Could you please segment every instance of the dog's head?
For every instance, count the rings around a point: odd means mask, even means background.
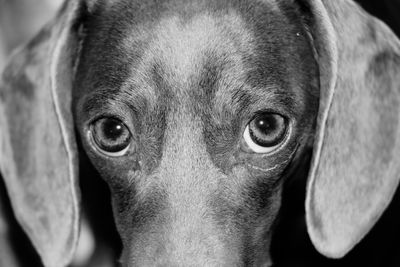
[[[79,195],[77,187],[77,153],[74,134],[75,129],[86,153],[111,190],[116,224],[124,245],[122,261],[127,266],[260,266],[270,264],[268,250],[272,231],[280,206],[283,181],[296,174],[295,167],[302,162],[306,151],[314,149],[309,171],[306,206],[308,231],[315,246],[322,254],[332,257],[342,257],[368,232],[390,201],[398,183],[399,159],[399,95],[400,49],[399,42],[385,25],[366,14],[350,1],[295,0],[291,1],[178,1],[165,1],[70,1],[65,4],[57,19],[14,57],[5,72],[0,96],[1,154],[0,165],[16,215],[33,242],[47,266],[63,266],[69,262],[77,240],[79,212]]]

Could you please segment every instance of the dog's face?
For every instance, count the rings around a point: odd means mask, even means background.
[[[364,12],[350,0],[335,1],[321,0],[265,0],[131,1],[82,0],[67,1],[54,21],[24,48],[13,56],[3,76],[0,91],[0,168],[16,216],[32,241],[46,266],[67,266],[73,256],[79,234],[78,150],[75,131],[84,151],[111,189],[116,224],[124,245],[122,260],[125,266],[269,266],[268,248],[281,201],[282,183],[296,174],[296,165],[308,175],[305,208],[307,230],[314,245],[325,256],[338,258],[350,251],[372,227],[390,202],[399,182],[400,136],[399,102],[400,42],[387,27]],[[301,161],[312,147],[311,166]]]
[[[282,182],[301,156],[302,151],[312,140],[312,131],[318,108],[318,68],[314,58],[313,49],[294,7],[242,1],[205,1],[200,4],[189,2],[165,2],[161,7],[150,1],[142,4],[140,9],[133,4],[116,4],[101,8],[88,22],[89,27],[83,46],[74,89],[75,116],[84,147],[94,165],[111,187],[116,222],[124,244],[123,263],[127,266],[260,266],[269,262],[268,252],[271,230],[279,208]],[[125,11],[135,18],[127,17]]]

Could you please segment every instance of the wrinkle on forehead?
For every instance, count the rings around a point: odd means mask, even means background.
[[[249,30],[245,29],[245,24],[238,15],[232,10],[217,17],[207,12],[201,13],[186,21],[176,16],[161,19],[160,21],[154,28],[148,39],[150,40],[140,62],[139,66],[132,70],[132,77],[149,74],[151,69],[154,64],[158,64],[162,66],[165,75],[168,82],[182,89],[189,82],[192,77],[197,77],[201,75],[201,71],[211,55],[215,61],[223,59],[231,62],[229,70],[230,75],[241,72],[242,66],[242,57],[252,50],[252,46],[253,38]],[[133,43],[132,37],[128,37],[124,42],[124,46],[127,47]],[[135,29],[134,31],[133,38],[137,38],[138,32],[143,34],[143,31]]]

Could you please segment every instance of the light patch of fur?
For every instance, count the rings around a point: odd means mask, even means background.
[[[140,76],[145,73],[149,73],[148,69],[156,62],[162,63],[165,68],[162,70],[167,72],[168,77],[172,79],[174,83],[181,85],[187,84],[190,78],[194,75],[198,74],[206,58],[207,51],[217,56],[229,55],[229,59],[238,64],[232,64],[232,67],[223,75],[233,75],[241,73],[241,59],[239,55],[252,50],[253,37],[251,36],[250,31],[245,29],[244,23],[236,12],[231,11],[231,13],[215,17],[207,13],[203,13],[199,14],[188,21],[184,22],[177,16],[169,17],[162,19],[155,27],[152,39],[142,58],[140,66],[133,71],[132,75]],[[145,30],[140,28],[135,30],[134,36],[146,36]],[[129,47],[133,42],[130,36],[124,42],[124,47]]]

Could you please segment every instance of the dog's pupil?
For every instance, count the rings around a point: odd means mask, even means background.
[[[118,121],[113,119],[109,119],[105,121],[103,125],[103,131],[106,138],[114,141],[116,140],[123,134],[124,130],[124,125],[123,125]]]
[[[277,125],[276,125],[277,123],[273,116],[265,116],[260,118],[255,121],[256,126],[262,133],[267,134],[275,129]]]

